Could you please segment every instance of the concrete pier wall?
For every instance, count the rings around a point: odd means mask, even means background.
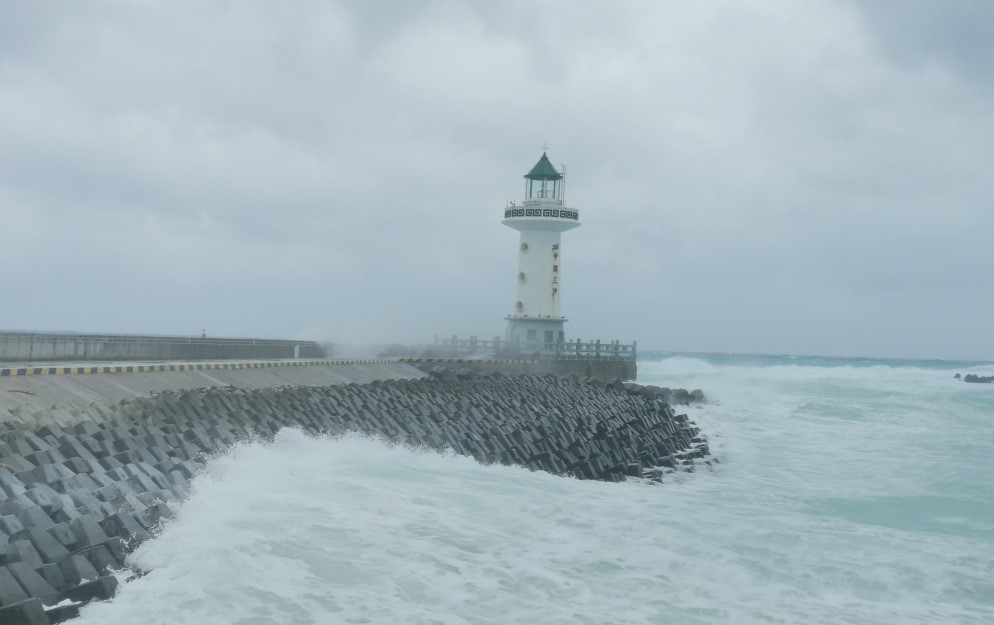
[[[438,365],[470,370],[484,373],[497,371],[510,375],[525,374],[542,375],[551,373],[557,375],[571,374],[581,377],[595,377],[605,380],[618,379],[634,381],[637,376],[637,364],[635,359],[554,359],[550,358],[513,360],[495,359],[418,358],[403,360],[422,369]]]
[[[66,333],[24,333],[0,332],[0,363],[17,363],[27,367],[66,362],[107,362],[245,360],[280,359],[322,359],[331,357],[332,344],[304,341],[167,336],[70,334]],[[636,358],[610,357],[609,350],[602,354],[565,354],[555,357],[527,358],[472,358],[456,355],[440,355],[434,358],[402,359],[408,362],[459,363],[460,367],[481,371],[499,371],[510,374],[524,373],[533,374],[554,373],[558,375],[571,373],[581,377],[634,380],[637,374]],[[613,346],[605,344],[604,351]]]
[[[416,379],[428,375],[409,364],[383,359],[366,360],[305,360],[148,364],[122,364],[101,366],[0,368],[0,422],[9,421],[37,426],[49,424],[65,426],[91,417],[87,411],[93,404],[114,405],[125,400],[146,397],[158,392],[217,387],[231,387],[245,389],[275,388],[285,386],[325,386],[393,379]]]
[[[324,358],[330,356],[331,344],[311,341],[229,338],[208,338],[184,336],[124,335],[0,332],[0,362],[104,361],[121,360],[173,360]]]

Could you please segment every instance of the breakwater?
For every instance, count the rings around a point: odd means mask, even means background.
[[[630,477],[661,481],[673,471],[689,470],[708,455],[708,443],[694,424],[661,400],[665,389],[572,376],[510,376],[498,372],[487,374],[434,367],[429,377],[345,385],[244,389],[229,387],[160,392],[150,397],[125,399],[115,404],[94,404],[78,414],[76,424],[34,426],[11,422],[0,424],[0,621],[47,625],[78,615],[78,604],[111,597],[118,582],[109,572],[122,567],[128,551],[153,534],[161,521],[173,515],[173,504],[187,496],[189,483],[212,454],[245,440],[269,439],[288,426],[319,436],[362,432],[392,442],[469,455],[484,463],[513,464],[575,478],[619,481]],[[71,603],[45,611],[68,598]]]
[[[330,344],[312,341],[244,338],[221,338],[202,336],[181,336],[24,332],[0,332],[0,361],[99,361],[122,360],[163,360],[174,359],[185,360],[273,358],[323,358],[328,356],[334,347]]]

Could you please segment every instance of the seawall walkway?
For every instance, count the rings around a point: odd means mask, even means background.
[[[128,363],[74,363],[70,366],[63,364],[11,364],[0,367],[0,422],[15,421],[36,425],[69,425],[83,419],[91,419],[100,413],[89,409],[94,404],[111,405],[127,399],[146,397],[156,392],[230,386],[245,389],[273,388],[290,385],[315,386],[366,383],[376,380],[420,378],[427,374],[412,366],[394,359],[298,359],[294,360]]]

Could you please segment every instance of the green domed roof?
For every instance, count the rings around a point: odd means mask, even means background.
[[[556,170],[549,160],[545,152],[536,164],[524,177],[531,180],[559,180],[563,177]]]

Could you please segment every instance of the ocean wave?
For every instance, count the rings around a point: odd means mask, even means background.
[[[580,481],[514,467],[480,465],[469,458],[392,446],[367,437],[313,438],[287,429],[271,443],[240,444],[216,459],[193,483],[193,494],[159,536],[147,542],[131,557],[134,565],[152,571],[122,586],[114,600],[84,607],[80,624],[113,625],[138,622],[261,625],[356,623],[605,624],[703,624],[814,623],[823,625],[938,622],[960,625],[994,622],[994,536],[989,532],[994,502],[989,486],[994,479],[994,393],[951,379],[951,372],[920,367],[775,365],[758,367],[681,356],[639,363],[640,382],[700,388],[717,400],[692,411],[720,463],[661,485]]]

